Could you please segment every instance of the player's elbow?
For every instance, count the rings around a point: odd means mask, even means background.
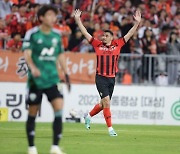
[[[124,37],[125,43],[128,42],[128,41],[130,37]]]
[[[133,34],[132,33],[128,33],[128,34],[124,36],[124,37],[125,42],[129,42],[128,41],[131,37]]]

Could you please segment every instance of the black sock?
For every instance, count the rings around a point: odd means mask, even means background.
[[[53,145],[58,145],[62,134],[62,117],[55,117],[53,124]]]
[[[35,130],[35,118],[37,118],[29,115],[28,114],[28,118],[26,124],[26,132],[28,140],[29,147],[30,146],[34,146],[34,142]]]

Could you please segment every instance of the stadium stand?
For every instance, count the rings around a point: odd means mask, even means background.
[[[85,0],[46,0],[42,1],[36,0],[0,0],[0,51],[5,52],[9,52],[5,49],[10,49],[16,52],[21,52],[21,42],[16,42],[14,35],[20,34],[22,41],[26,31],[31,28],[38,25],[39,23],[37,19],[36,13],[41,5],[51,3],[58,8],[59,11],[57,23],[55,26],[62,34],[65,51],[88,53],[89,52],[94,52],[92,48],[89,44],[83,37],[74,21],[72,14],[74,9],[79,8],[83,11],[82,18],[83,22],[89,33],[96,38],[101,38],[102,30],[109,29],[114,32],[114,38],[123,37],[132,26],[133,22],[132,14],[134,13],[136,9],[140,9],[143,16],[141,24],[137,32],[129,42],[122,48],[120,61],[119,62],[119,70],[117,81],[121,83],[124,82],[124,74],[131,76],[133,84],[145,84],[145,83],[162,85],[157,82],[162,75],[166,76],[168,81],[168,85],[179,85],[180,69],[180,58],[177,57],[180,55],[180,3],[176,0],[136,0],[135,2],[132,0]]]

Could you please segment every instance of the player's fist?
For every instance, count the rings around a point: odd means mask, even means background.
[[[31,72],[33,76],[34,77],[39,77],[41,74],[39,69],[35,67],[33,67],[32,69],[31,67]]]

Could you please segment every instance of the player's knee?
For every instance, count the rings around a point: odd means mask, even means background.
[[[103,105],[100,101],[99,106],[101,108],[103,108]]]
[[[31,116],[37,117],[36,116],[39,110],[40,106],[41,105],[29,105],[28,114]]]
[[[111,106],[110,105],[110,101],[109,96],[107,96],[105,97],[101,100],[104,108]]]
[[[57,110],[59,111],[55,111],[54,114],[55,117],[62,117],[62,112],[64,111],[61,110]]]

